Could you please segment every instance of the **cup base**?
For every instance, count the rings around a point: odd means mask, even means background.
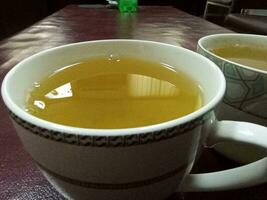
[[[173,177],[167,180],[162,181],[162,182],[142,187],[138,188],[124,189],[117,189],[113,190],[113,189],[108,190],[100,189],[95,189],[76,185],[67,181],[61,179],[61,178],[57,177],[39,166],[42,173],[54,188],[63,196],[67,199],[72,200],[114,200],[145,200],[149,199],[158,200],[179,200],[181,199],[179,194],[175,194],[176,186],[178,185],[177,181],[181,177]]]

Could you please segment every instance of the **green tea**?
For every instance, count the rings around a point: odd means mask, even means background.
[[[39,118],[60,124],[78,127],[102,129],[130,128],[156,124],[181,117],[190,113],[196,110],[202,106],[202,94],[201,89],[197,83],[183,73],[166,64],[148,61],[140,59],[128,57],[103,57],[94,58],[78,63],[63,67],[38,82],[29,93],[26,100],[26,111]]]
[[[263,70],[267,71],[267,48],[263,48],[250,46],[232,45],[233,46],[228,46],[211,49],[211,53],[212,52],[217,55],[233,62],[252,67]]]

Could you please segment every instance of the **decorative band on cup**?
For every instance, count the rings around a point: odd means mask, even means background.
[[[10,111],[9,113],[11,118],[21,127],[27,130],[33,134],[37,135],[44,138],[58,142],[81,146],[106,147],[124,147],[140,145],[157,142],[182,135],[202,125],[210,116],[210,112],[207,113],[191,121],[181,125],[166,129],[152,132],[138,134],[119,136],[82,136],[77,134],[73,134],[56,131],[51,130],[36,126],[20,118]]]

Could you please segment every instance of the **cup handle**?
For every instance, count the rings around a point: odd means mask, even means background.
[[[213,191],[217,191],[234,189],[238,189],[248,187],[256,185],[263,183],[267,181],[267,157],[266,157],[255,162],[239,167],[227,170],[209,173],[195,174],[190,174],[186,176],[184,180],[179,189],[179,191],[188,192]],[[263,126],[245,122],[225,121],[214,121],[211,129],[211,133],[207,139],[207,145],[213,145],[219,142],[234,141],[236,142],[247,143],[258,146],[267,150],[267,128]]]

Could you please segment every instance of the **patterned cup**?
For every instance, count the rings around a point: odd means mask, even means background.
[[[267,66],[265,71],[233,62],[218,56],[209,51],[212,49],[232,45],[239,45],[261,47],[267,49],[267,37],[265,36],[248,34],[214,34],[216,35],[211,35],[201,38],[198,43],[198,52],[211,60],[222,70],[226,79],[226,92],[222,103],[217,110],[216,115],[218,119],[237,120],[256,123],[267,127]],[[219,144],[214,148],[228,157],[240,162],[246,163],[254,161],[266,156],[267,152],[263,150],[247,145],[237,145],[234,143],[226,143],[222,144]]]
[[[194,162],[197,152],[201,148],[202,144],[211,145],[221,141],[237,141],[251,143],[260,147],[267,149],[267,141],[266,128],[255,124],[229,121],[216,121],[213,110],[222,99],[225,91],[225,79],[220,69],[213,63],[204,57],[198,54],[183,48],[157,42],[136,40],[99,40],[72,44],[51,49],[41,52],[26,59],[14,67],[6,76],[2,85],[2,97],[9,111],[12,122],[25,148],[50,182],[66,197],[70,199],[102,199],[115,200],[150,199],[157,200],[166,198],[177,190],[184,191],[201,191],[222,190],[246,187],[264,182],[267,178],[266,170],[262,170],[267,164],[267,158],[248,165],[233,169],[219,172],[203,174],[189,174]],[[25,112],[24,107],[26,96],[33,83],[41,79],[48,74],[65,66],[74,63],[96,56],[114,53],[118,54],[167,63],[189,75],[193,79],[202,87],[204,104],[198,110],[183,117],[166,122],[149,126],[124,129],[89,129],[66,126],[40,119]],[[258,133],[255,138],[254,129]]]

